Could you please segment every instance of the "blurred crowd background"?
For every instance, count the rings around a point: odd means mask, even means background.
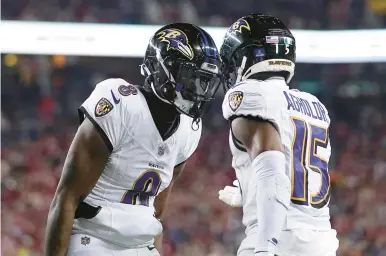
[[[93,89],[96,83],[110,77],[121,77],[132,83],[141,84],[143,80],[139,72],[140,59],[54,56],[35,56],[6,54],[1,56],[1,146],[2,256],[42,256],[42,243],[48,209],[58,181],[65,156],[77,128],[77,109]],[[386,256],[386,63],[362,63],[358,64],[297,64],[295,77],[290,86],[316,94],[328,108],[332,121],[331,135],[333,154],[330,163],[330,172],[333,183],[333,194],[330,206],[333,226],[338,232],[340,241],[339,256]],[[230,0],[185,0],[181,1],[161,0],[98,0],[2,0],[2,19],[140,24],[163,24],[176,21],[192,22],[201,25],[228,26],[233,20],[252,11],[273,13],[287,22],[290,28],[305,29],[337,29],[384,28],[386,24],[386,2],[382,0],[276,0],[266,1],[248,0],[235,2]],[[192,157],[184,174],[173,190],[165,223],[164,256],[223,256],[234,255],[243,236],[244,229],[241,223],[241,210],[231,209],[217,199],[218,190],[231,183],[235,177],[228,148],[228,129],[221,112],[222,93],[220,91],[210,112],[205,118],[203,136],[198,150]]]
[[[384,0],[274,0],[267,1],[261,0],[245,0],[236,2],[232,0],[113,0],[109,1],[103,0],[2,0],[2,19],[19,20],[32,20],[74,22],[93,22],[135,24],[164,24],[179,21],[191,22],[198,25],[217,26],[228,26],[236,19],[252,11],[277,15],[293,29],[308,29],[383,28],[385,23],[386,4]]]

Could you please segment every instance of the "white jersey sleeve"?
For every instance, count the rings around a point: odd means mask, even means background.
[[[191,127],[192,123],[192,119],[186,116],[181,116],[181,119],[185,119],[180,121],[182,125],[182,122],[186,122],[185,127],[188,127],[187,133],[187,137],[181,139],[185,140],[185,142],[181,147],[180,151],[177,157],[177,166],[185,161],[193,154],[197,147],[201,136],[202,127],[202,123],[200,120],[199,126],[197,130],[193,130]]]
[[[281,108],[272,104],[277,96],[275,91],[265,89],[270,85],[264,85],[268,82],[251,80],[253,81],[248,81],[242,82],[229,90],[226,94],[222,106],[224,119],[231,120],[238,116],[251,117],[257,117],[269,121],[274,124],[277,128],[280,127],[281,113]]]
[[[79,109],[79,116],[81,122],[87,117],[94,125],[98,130],[110,151],[111,152],[118,149],[127,131],[125,124],[129,124],[132,118],[132,115],[123,104],[119,104],[121,100],[118,94],[118,86],[129,84],[124,79],[108,79],[97,84],[94,90],[91,94],[81,106]]]

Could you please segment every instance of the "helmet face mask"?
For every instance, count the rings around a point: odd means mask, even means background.
[[[273,74],[284,77],[288,83],[292,78],[294,71],[296,55],[296,48],[295,39],[291,33],[281,21],[274,17],[268,15],[252,14],[241,18],[234,23],[228,30],[225,36],[223,44],[220,51],[222,59],[224,63],[224,79],[225,77],[224,89],[227,90],[238,82],[245,80],[255,74]]]
[[[211,37],[203,30],[191,24],[179,23],[166,26],[155,33],[149,44],[142,69],[142,73],[147,77],[145,84],[159,99],[169,104],[174,105],[179,112],[189,116],[197,120],[203,115],[222,81],[221,65],[222,65],[218,51]]]
[[[178,110],[183,113],[193,117],[201,117],[201,110],[207,109],[203,107],[208,106],[208,105],[214,98],[214,96],[219,86],[222,81],[220,73],[216,65],[215,68],[217,73],[213,73],[201,68],[196,66],[196,64],[192,63],[181,63],[175,81],[175,86],[177,95],[176,99],[175,104]],[[180,94],[184,102],[179,103],[180,96],[177,94]],[[209,65],[213,64],[204,63],[202,64]],[[185,105],[188,104],[188,107]]]

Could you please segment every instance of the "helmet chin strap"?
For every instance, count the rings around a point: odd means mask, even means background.
[[[201,118],[196,119],[192,120],[191,129],[195,131],[196,131],[200,128],[200,124]]]
[[[236,84],[241,81],[242,81],[242,73],[245,67],[246,61],[247,61],[247,57],[245,56],[243,56],[242,62],[240,67],[238,68],[237,73]]]

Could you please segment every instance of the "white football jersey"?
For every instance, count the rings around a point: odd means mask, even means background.
[[[153,243],[153,238],[162,231],[162,224],[154,216],[155,211],[154,204],[155,197],[169,185],[172,179],[174,167],[188,159],[197,147],[201,133],[201,128],[196,131],[192,130],[192,118],[185,115],[181,115],[179,127],[174,134],[164,141],[156,127],[146,101],[143,95],[136,86],[130,84],[122,79],[108,79],[98,84],[87,100],[82,105],[80,109],[82,113],[94,123],[101,133],[111,152],[110,158],[94,188],[84,201],[90,205],[102,207],[101,211],[93,219],[76,219],[73,228],[73,233],[87,234],[126,247],[142,247]]]
[[[280,135],[285,152],[286,160],[286,174],[290,177],[292,186],[291,193],[291,201],[286,222],[284,229],[300,229],[327,230],[331,229],[328,204],[330,196],[330,180],[328,172],[328,163],[331,151],[328,133],[330,121],[326,108],[316,97],[310,94],[296,90],[290,90],[284,79],[272,78],[264,81],[248,80],[241,82],[226,93],[223,105],[223,115],[228,121],[238,116],[245,116],[258,117],[270,121],[276,128]],[[256,183],[252,178],[253,172],[250,159],[243,145],[233,135],[231,130],[229,138],[230,147],[233,155],[232,165],[236,172],[237,177],[240,183],[243,201],[243,223],[246,227],[246,234],[253,234],[258,222],[256,215]]]

